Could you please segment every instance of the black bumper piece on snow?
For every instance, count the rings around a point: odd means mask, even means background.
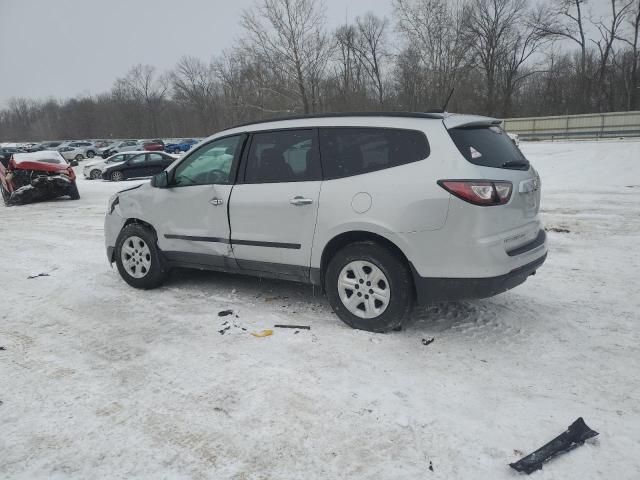
[[[513,288],[521,284],[541,266],[546,259],[546,254],[532,262],[501,276],[481,278],[441,278],[421,277],[412,265],[412,271],[416,289],[418,303],[423,305],[435,302],[485,298],[493,296]]]
[[[539,449],[516,462],[509,464],[509,466],[519,472],[523,472],[529,474],[542,468],[542,464],[561,453],[567,452],[583,444],[585,440],[595,437],[598,433],[587,426],[582,417],[579,417],[576,421],[569,426],[567,430],[543,446]]]

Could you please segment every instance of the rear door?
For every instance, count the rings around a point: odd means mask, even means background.
[[[168,166],[173,162],[168,162],[166,157],[159,153],[148,153],[147,156],[147,166],[146,171],[148,176],[151,176],[161,172]]]
[[[264,271],[302,280],[308,280],[312,245],[317,216],[322,173],[320,165],[317,132],[313,129],[295,129],[253,133],[248,153],[244,157],[242,181],[234,187],[229,204],[232,246],[235,258],[241,268],[253,271]]]

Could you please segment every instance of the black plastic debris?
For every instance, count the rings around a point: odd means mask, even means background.
[[[570,233],[570,230],[566,228],[560,227],[548,227],[544,230],[559,233]]]
[[[576,421],[571,424],[566,431],[561,434],[539,449],[516,462],[508,465],[519,472],[523,472],[529,474],[542,468],[543,463],[558,455],[569,451],[583,444],[585,440],[589,439],[600,434],[587,426],[582,417],[579,417]]]
[[[431,460],[429,463],[429,465],[428,469],[433,472],[434,470],[433,465]]]
[[[6,347],[2,346],[0,346],[0,351],[5,351],[6,349]]]
[[[28,276],[27,279],[32,279],[40,277],[47,277],[51,276],[47,273],[40,273],[40,274]]]
[[[222,317],[234,314],[233,313],[233,310],[225,310],[218,312],[218,316],[221,317]]]
[[[310,330],[310,326],[298,325],[274,325],[274,328],[296,329],[299,329]]]
[[[422,343],[425,347],[426,346],[432,343],[435,339],[433,336],[432,338],[428,339],[422,339]]]

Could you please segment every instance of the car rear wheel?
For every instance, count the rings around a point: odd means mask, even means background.
[[[413,302],[413,286],[410,272],[403,259],[393,252],[374,242],[367,241],[350,244],[336,253],[327,266],[325,277],[325,288],[331,306],[340,319],[353,328],[375,332],[385,332],[401,327],[411,310]]]
[[[122,278],[131,286],[142,289],[151,289],[160,286],[165,280],[168,274],[168,270],[163,259],[162,254],[157,245],[156,233],[150,228],[137,224],[130,224],[122,230],[116,242],[115,258],[118,270]]]
[[[100,179],[102,175],[102,171],[98,169],[95,169],[90,172],[90,178],[96,180],[96,179]]]
[[[111,173],[111,180],[114,181],[121,181],[125,179],[124,174],[120,171],[116,171]]]
[[[80,161],[85,158],[84,157],[82,154],[79,154],[75,156],[75,159],[78,161]]]
[[[176,154],[182,153],[181,152],[181,150],[177,147],[175,148],[173,153]]]
[[[87,151],[87,158],[91,159],[95,157],[95,152],[90,150],[91,151]]]

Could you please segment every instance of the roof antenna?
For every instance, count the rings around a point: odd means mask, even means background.
[[[444,105],[442,108],[442,112],[444,113],[447,111],[447,107],[452,96],[454,92],[455,88],[456,87],[453,87],[450,92],[449,96],[448,96]]]

